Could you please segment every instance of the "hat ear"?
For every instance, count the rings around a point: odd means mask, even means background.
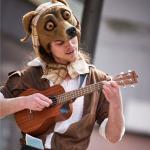
[[[23,16],[22,22],[23,24],[24,29],[27,34],[25,38],[20,40],[22,41],[22,42],[26,40],[27,40],[30,35],[32,30],[31,27],[31,23],[34,16],[38,14],[37,13],[36,11],[32,11],[30,12],[29,12]]]
[[[52,3],[60,2],[66,5],[66,6],[70,6],[69,5],[66,0],[51,0]]]

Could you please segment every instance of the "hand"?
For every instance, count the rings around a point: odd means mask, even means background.
[[[103,82],[103,92],[107,100],[110,104],[112,106],[117,107],[121,105],[121,100],[122,100],[121,96],[120,89],[119,85],[114,81],[106,81],[108,82],[104,81]]]
[[[52,103],[52,100],[42,94],[38,93],[37,93],[27,96],[24,97],[24,102],[25,108],[27,108],[31,110],[40,111],[44,109],[45,107],[49,107]]]

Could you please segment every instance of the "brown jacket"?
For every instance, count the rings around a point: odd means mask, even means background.
[[[95,123],[96,122],[100,125],[105,118],[108,117],[108,108],[109,106],[102,92],[102,90],[99,90],[85,96],[84,99],[83,115],[81,120],[72,124],[64,134],[56,133],[54,133],[52,140],[52,150],[86,150],[89,144],[90,137]],[[39,65],[38,67],[30,67],[24,70],[22,70],[20,75],[16,72],[10,75],[8,80],[5,85],[0,90],[6,98],[16,97],[22,92],[27,89],[31,87],[40,90],[44,90],[48,88],[49,86],[49,81],[46,79],[41,79],[41,77],[43,73],[42,69]],[[90,73],[89,73],[86,81],[86,85],[98,82],[99,81],[105,80],[107,79],[107,75],[93,67],[90,67]]]

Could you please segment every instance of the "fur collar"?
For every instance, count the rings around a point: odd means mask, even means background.
[[[77,76],[81,74],[85,74],[89,73],[89,66],[82,57],[80,57],[74,62],[73,62],[66,66],[67,65],[55,64],[57,63],[48,64],[48,65],[38,57],[34,59],[28,63],[28,66],[42,66],[44,74],[43,74],[42,78],[45,78],[51,81],[55,84],[59,84],[66,78],[67,74],[72,78],[76,78]]]

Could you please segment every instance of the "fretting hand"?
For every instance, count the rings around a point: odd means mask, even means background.
[[[121,97],[120,88],[118,84],[114,81],[103,81],[103,92],[107,100],[110,104],[111,106],[116,107],[120,106],[122,98]]]

